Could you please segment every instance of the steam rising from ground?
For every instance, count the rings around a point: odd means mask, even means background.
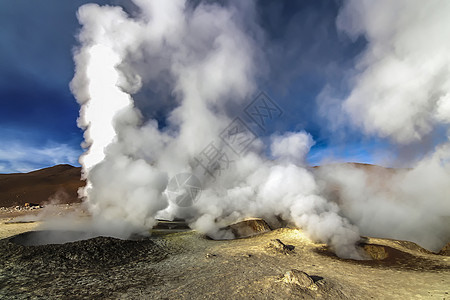
[[[438,123],[450,123],[450,58],[448,54],[450,42],[446,37],[450,34],[450,27],[448,23],[450,3],[444,0],[429,1],[424,5],[423,1],[376,1],[347,1],[337,20],[338,27],[354,38],[362,34],[368,38],[369,45],[359,61],[357,68],[362,71],[358,72],[353,90],[344,103],[344,108],[352,117],[352,121],[359,125],[368,133],[391,138],[400,143],[407,143],[420,140],[434,129]]]
[[[97,223],[121,223],[122,236],[149,229],[154,225],[156,213],[169,217],[185,217],[193,228],[217,237],[231,237],[229,232],[220,232],[219,227],[248,216],[260,216],[272,219],[278,215],[307,229],[313,237],[331,243],[342,256],[358,257],[353,246],[359,237],[357,230],[338,214],[338,207],[318,195],[318,188],[311,173],[297,163],[302,162],[312,143],[311,136],[302,132],[273,137],[272,153],[279,159],[279,165],[258,154],[261,142],[255,141],[251,150],[226,170],[222,171],[215,182],[197,173],[204,183],[202,195],[195,205],[183,210],[170,204],[164,193],[169,178],[181,172],[194,172],[191,161],[233,120],[227,108],[230,104],[238,105],[250,100],[256,90],[257,62],[259,50],[256,41],[246,33],[243,18],[246,14],[250,15],[254,8],[250,5],[230,5],[226,7],[212,4],[201,4],[195,7],[187,5],[184,1],[135,1],[142,11],[137,18],[130,18],[121,8],[86,5],[80,8],[78,16],[83,27],[79,38],[82,46],[76,54],[76,75],[72,83],[72,88],[81,106],[79,125],[85,129],[85,141],[90,150],[81,158],[84,174],[88,181],[88,187],[83,191]],[[175,100],[164,121],[167,125],[162,128],[155,119],[146,119],[133,101],[133,94],[146,84],[158,89],[162,85],[169,88]],[[158,109],[166,99],[146,98],[147,109]]]
[[[211,180],[203,173],[197,171],[191,161],[214,140],[220,150],[226,145],[217,141],[220,134],[235,117],[236,110],[244,106],[255,95],[262,54],[258,37],[247,30],[258,26],[250,20],[256,10],[251,3],[207,4],[192,5],[182,0],[170,1],[148,1],[134,0],[141,12],[132,17],[118,7],[86,5],[79,9],[78,18],[83,27],[79,35],[80,47],[75,53],[76,71],[71,87],[81,107],[79,126],[85,130],[85,146],[89,149],[80,159],[88,185],[82,192],[99,228],[108,229],[116,236],[127,237],[134,233],[145,232],[154,225],[156,216],[187,218],[193,228],[217,237],[229,238],[231,233],[220,231],[221,227],[244,217],[263,217],[274,223],[280,217],[304,228],[313,238],[331,244],[339,256],[359,258],[354,246],[359,238],[359,229],[344,218],[338,204],[326,199],[312,172],[304,167],[305,157],[313,143],[311,136],[304,132],[289,132],[271,137],[270,160],[265,154],[262,141],[258,140],[227,169],[218,171],[216,180]],[[407,83],[398,90],[392,88],[383,76],[390,65],[398,66],[391,48],[377,47],[377,42],[391,37],[381,30],[367,31],[371,24],[363,24],[353,16],[353,9],[368,9],[357,2],[348,1],[338,22],[341,28],[354,35],[368,32],[369,41],[374,37],[375,51],[368,50],[361,63],[365,68],[345,104],[345,110],[369,133],[376,132],[402,142],[414,140],[429,132],[436,122],[448,122],[448,83],[444,79],[449,66],[443,53],[427,69],[418,79],[426,89],[417,89],[415,84]],[[170,178],[182,172],[195,173],[203,183],[202,195],[192,207],[182,209],[169,202],[164,192]],[[360,226],[373,225],[360,213],[369,211],[359,200],[358,194],[349,189],[344,200],[344,213]],[[436,153],[422,168],[414,169],[400,185],[421,177],[421,170],[431,168],[442,178],[442,185],[448,178],[448,169],[441,170]],[[387,115],[404,100],[408,109],[403,117],[395,119]],[[338,181],[347,188],[351,185],[336,172],[322,176],[329,181]],[[435,200],[445,212],[445,197],[437,191]],[[407,67],[414,69],[421,58],[413,55]],[[410,43],[406,40],[396,51],[408,52]],[[443,63],[447,66],[435,74],[432,67]],[[345,24],[344,14],[352,16],[353,24]],[[371,56],[372,52],[387,58],[386,62]],[[433,85],[429,77],[444,76]],[[361,183],[356,191],[365,193],[365,183]],[[142,100],[142,89],[152,90]],[[418,192],[414,201],[424,203]],[[372,77],[380,78],[380,83],[375,83]],[[394,27],[401,37],[401,28]],[[392,124],[382,121],[386,116]],[[405,192],[402,200],[411,193]],[[383,5],[378,14],[383,15]]]
[[[377,183],[374,177],[370,178],[360,169],[333,166],[321,170],[321,175],[329,184],[342,192],[340,199],[343,213],[359,226],[363,234],[409,240],[414,241],[432,250],[439,250],[450,238],[450,130],[450,57],[448,53],[450,47],[449,34],[450,2],[444,0],[422,1],[362,1],[348,0],[337,18],[337,27],[354,38],[364,34],[369,43],[356,66],[352,89],[349,96],[343,102],[343,109],[350,121],[367,133],[385,137],[409,150],[428,148],[432,149],[417,161],[410,163],[411,168],[393,174],[382,176],[384,183]],[[437,133],[441,134],[433,144],[430,136]],[[428,143],[427,148],[419,144]],[[447,130],[447,135],[441,133]]]

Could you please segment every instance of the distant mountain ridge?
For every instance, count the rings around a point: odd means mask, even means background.
[[[69,203],[80,202],[77,191],[79,187],[85,186],[85,182],[81,180],[81,168],[65,164],[59,165],[25,173],[0,174],[0,207],[8,207],[30,203],[43,204],[50,201],[51,198],[57,198],[59,203]],[[322,169],[331,168],[334,166],[346,165],[364,170],[370,174],[380,177],[395,173],[395,169],[387,168],[375,165],[349,162],[350,163],[340,163],[328,165],[311,167],[314,173]]]
[[[43,204],[54,199],[60,203],[67,203],[80,202],[77,192],[78,188],[84,186],[85,182],[81,180],[81,168],[63,164],[26,173],[0,174],[0,207],[6,207],[20,205],[27,203]]]

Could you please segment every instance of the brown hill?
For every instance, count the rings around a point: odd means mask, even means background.
[[[81,174],[81,168],[64,164],[26,173],[0,174],[0,207],[7,207],[19,205],[23,206],[26,203],[42,204],[51,200],[51,198],[57,198],[59,203],[68,203],[79,202],[77,191],[79,187],[84,186],[85,182],[80,180]],[[354,163],[346,163],[342,164],[319,166],[313,168],[317,171],[338,166],[348,165],[365,170],[369,173],[373,173],[379,177],[386,177],[386,174],[392,174],[393,170],[373,165]]]
[[[85,182],[81,180],[81,168],[68,165],[56,165],[56,166],[26,173],[0,174],[0,207],[6,207],[20,205],[28,203],[42,204],[55,199],[60,203],[68,203],[79,202],[77,191],[79,187],[84,186]]]

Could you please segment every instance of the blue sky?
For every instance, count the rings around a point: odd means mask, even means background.
[[[76,17],[76,11],[79,6],[92,1],[63,1],[57,0],[35,1],[15,0],[0,2],[0,99],[1,103],[0,118],[0,173],[23,172],[63,163],[78,165],[78,157],[81,153],[82,132],[76,125],[79,107],[69,89],[69,83],[73,75],[72,49],[76,44],[76,34],[79,27]],[[316,142],[308,158],[310,164],[316,164],[326,157],[333,157],[341,161],[372,162],[376,160],[373,150],[385,147],[386,143],[373,139],[368,139],[348,127],[340,134],[330,129],[327,118],[320,114],[317,98],[325,86],[332,86],[336,92],[346,94],[346,87],[343,78],[353,66],[356,57],[366,47],[364,38],[353,41],[337,32],[335,22],[342,1],[284,1],[266,0],[258,2],[258,23],[263,29],[267,45],[261,45],[267,57],[268,77],[261,81],[260,89],[269,93],[285,111],[283,117],[272,125],[271,131],[304,130],[310,133]],[[102,4],[124,4],[131,7],[128,1],[93,1]]]

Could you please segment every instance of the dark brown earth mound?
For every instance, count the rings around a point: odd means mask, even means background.
[[[0,174],[0,207],[23,206],[27,203],[37,204],[42,205],[54,198],[57,202],[62,204],[69,203],[79,202],[77,191],[79,187],[84,186],[85,182],[81,180],[81,168],[68,165],[59,165],[52,167],[43,169],[27,173]]]
[[[155,284],[153,264],[166,258],[166,251],[151,239],[131,240],[123,240],[107,237],[100,237],[62,244],[54,244],[35,246],[24,246],[20,244],[27,240],[27,235],[21,235],[8,239],[0,240],[0,252],[2,259],[2,263],[0,267],[0,298],[23,298],[42,298],[88,299],[113,298],[114,293],[121,293],[135,286],[140,287]],[[143,266],[137,267],[141,262],[146,262]]]
[[[76,241],[85,240],[96,237],[101,235],[94,232],[71,231],[67,230],[41,230],[37,231],[31,231],[22,233],[17,235],[10,239],[10,241],[16,244],[24,246],[35,246],[51,244],[63,244]]]

